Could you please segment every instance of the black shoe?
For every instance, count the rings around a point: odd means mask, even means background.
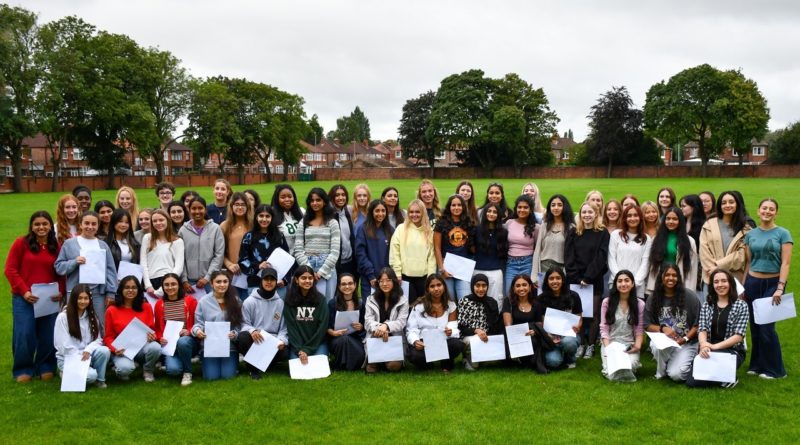
[[[251,379],[254,380],[261,380],[262,376],[260,372],[258,371],[251,371],[250,374]]]

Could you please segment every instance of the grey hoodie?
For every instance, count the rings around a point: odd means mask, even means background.
[[[284,304],[276,292],[271,299],[265,299],[259,294],[258,289],[254,289],[250,296],[244,302],[242,307],[243,319],[242,331],[246,331],[251,333],[256,330],[262,330],[274,336],[287,345],[289,344],[288,338],[287,327],[282,315]]]
[[[181,228],[178,234],[184,243],[184,256],[185,266],[182,279],[196,281],[202,278],[210,281],[210,274],[222,268],[225,246],[225,241],[220,227],[210,219],[205,225],[202,234],[198,236],[191,225],[192,221],[187,221]]]

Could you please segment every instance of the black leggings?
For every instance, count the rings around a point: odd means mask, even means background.
[[[447,345],[450,359],[441,360],[441,366],[443,370],[452,370],[454,366],[454,361],[463,351],[465,346],[462,340],[454,338],[447,338]],[[425,354],[424,350],[418,350],[412,345],[409,346],[409,360],[417,369],[429,369],[431,364],[426,362]]]
[[[401,280],[409,282],[409,295],[407,295],[408,299],[409,306],[413,305],[416,299],[424,295],[425,291],[425,282],[428,276],[415,277],[411,277],[403,274]]]

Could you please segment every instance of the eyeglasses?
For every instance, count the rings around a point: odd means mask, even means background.
[[[246,204],[242,203],[236,203],[232,204],[232,207],[239,208],[245,208],[246,206]]]
[[[169,196],[173,195],[173,192],[169,191],[160,191],[158,194],[161,196]]]

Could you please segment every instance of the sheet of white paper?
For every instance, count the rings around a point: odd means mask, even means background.
[[[230,331],[230,322],[225,321],[223,322],[206,322],[204,331],[207,337],[204,340],[204,357],[229,357],[231,344],[228,335]]]
[[[153,312],[155,315],[155,308],[156,304],[159,299],[150,295],[146,292],[144,294],[146,300],[150,306],[150,308]]]
[[[137,318],[133,318],[113,342],[112,345],[116,350],[124,349],[124,356],[133,360],[136,355],[144,346],[147,342],[147,334],[155,332]]]
[[[39,298],[33,306],[34,316],[37,318],[60,312],[60,301],[52,301],[51,297],[58,295],[60,292],[58,283],[54,282],[47,284],[35,284],[31,285],[31,294]]]
[[[471,337],[470,345],[471,353],[471,361],[476,363],[481,362],[502,360],[506,359],[504,335],[494,335],[488,336],[488,341],[484,342],[476,335]]]
[[[579,296],[581,300],[582,306],[582,317],[587,318],[593,318],[594,303],[593,290],[593,285],[582,287],[578,284],[570,284],[570,290],[576,292]]]
[[[443,268],[455,278],[463,281],[470,282],[474,271],[476,262],[473,260],[450,253],[446,253],[443,263]]]
[[[276,337],[262,330],[260,330],[263,340],[260,344],[254,342],[243,359],[263,372],[264,372],[272,361],[278,351],[278,346],[280,342]]]
[[[84,284],[105,284],[106,262],[106,251],[101,249],[99,250],[82,250],[79,254],[86,259],[86,263],[79,266],[79,283]]]
[[[359,311],[337,311],[335,319],[334,330],[347,329],[347,335],[355,331],[351,324],[359,322]]]
[[[576,337],[576,334],[572,327],[577,325],[580,321],[580,316],[551,308],[547,308],[545,314],[543,327],[545,331],[553,335],[559,335],[565,337]]]
[[[695,380],[722,382],[734,382],[736,379],[736,355],[723,352],[711,352],[708,359],[703,358],[699,354],[694,358],[693,367],[693,376]]]
[[[777,305],[772,305],[772,297],[756,299],[753,303],[753,310],[755,323],[761,325],[797,317],[795,303],[793,297],[793,293],[785,294],[781,297],[781,304]]]
[[[368,363],[380,363],[392,361],[404,361],[403,339],[404,340],[403,336],[390,336],[385,343],[382,338],[377,338],[371,337],[367,339],[367,349]]]
[[[410,283],[407,281],[403,281],[405,280],[401,281],[401,288],[403,292],[403,296],[404,294],[408,300],[409,296],[409,291]],[[414,302],[409,302],[412,303]]]
[[[60,392],[85,392],[86,388],[87,378],[91,360],[82,360],[82,354],[72,354],[64,356],[64,364]]]
[[[438,329],[426,329],[422,331],[422,338],[424,345],[424,350],[427,363],[443,360],[449,358],[449,352],[447,348],[447,339],[443,331]]]
[[[282,280],[294,264],[295,258],[287,252],[281,248],[276,248],[266,261],[276,270],[278,276],[278,280]]]
[[[745,289],[742,283],[736,278],[734,278],[736,285],[736,292],[737,296],[743,295],[745,291]]]
[[[141,265],[124,261],[120,261],[118,268],[117,275],[117,280],[119,281],[128,276],[135,276],[141,283],[143,275],[143,269]]]
[[[678,343],[667,336],[666,334],[653,332],[646,332],[647,336],[650,338],[651,342],[658,350],[662,350],[674,347],[681,347]]]
[[[625,353],[626,346],[621,343],[615,342],[611,342],[608,346],[604,348],[606,355],[607,373],[611,375],[620,370],[624,369],[631,370],[632,368],[632,364],[630,356],[626,351]]]
[[[233,276],[231,284],[235,287],[241,289],[248,289],[247,275],[243,274],[244,273],[234,274]]]
[[[537,278],[539,285],[540,288],[544,286],[544,282],[543,284],[545,272],[538,272],[537,274]]]
[[[295,359],[289,360],[290,376],[293,379],[306,380],[324,378],[330,376],[331,372],[327,355],[313,355],[308,357],[308,362],[305,366],[301,363],[299,358]]]
[[[510,358],[515,358],[533,355],[534,354],[533,347],[530,336],[525,335],[530,329],[527,323],[515,324],[517,325],[506,326],[506,336],[509,348],[509,354]]]
[[[167,356],[174,356],[175,350],[180,336],[180,332],[183,328],[184,323],[182,322],[171,320],[167,320],[164,330],[163,336],[168,342],[167,344],[162,346],[162,353]]]

